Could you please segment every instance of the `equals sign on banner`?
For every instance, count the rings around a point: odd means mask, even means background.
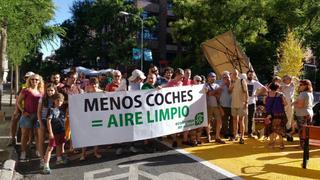
[[[92,123],[92,127],[99,127],[103,126],[103,124],[102,120],[93,120]]]

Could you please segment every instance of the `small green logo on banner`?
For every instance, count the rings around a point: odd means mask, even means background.
[[[203,123],[204,119],[204,113],[202,112],[198,113],[197,113],[195,117],[195,125],[199,125]]]

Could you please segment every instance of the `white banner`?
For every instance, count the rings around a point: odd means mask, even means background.
[[[207,116],[206,95],[203,90],[203,85],[196,85],[192,86],[186,86],[169,88],[135,91],[110,92],[102,93],[89,93],[85,94],[69,95],[69,103],[70,121],[72,140],[74,147],[81,147],[134,141],[153,138],[157,137],[181,132],[201,127],[207,126]]]

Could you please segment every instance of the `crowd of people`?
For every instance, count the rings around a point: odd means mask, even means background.
[[[245,74],[241,74],[236,70],[231,72],[225,71],[220,75],[221,80],[217,81],[217,75],[211,71],[207,76],[199,75],[192,76],[191,69],[174,69],[170,67],[164,68],[162,77],[156,66],[151,66],[147,74],[137,69],[133,70],[130,76],[118,70],[96,77],[87,78],[84,74],[78,74],[74,67],[63,80],[58,72],[52,74],[49,82],[45,83],[41,76],[32,72],[25,73],[25,81],[17,98],[16,109],[12,116],[11,134],[12,138],[12,144],[16,143],[16,133],[19,125],[21,129],[21,145],[20,162],[27,161],[27,146],[32,142],[33,136],[36,143],[36,155],[41,159],[40,164],[45,174],[50,174],[49,162],[54,147],[56,151],[56,164],[63,164],[67,162],[64,156],[66,142],[68,142],[68,148],[70,152],[74,151],[72,144],[68,110],[68,95],[83,93],[125,91],[173,87],[202,84],[207,97],[208,127],[182,132],[182,145],[195,146],[202,144],[202,136],[205,131],[207,143],[213,141],[219,144],[225,144],[227,139],[231,141],[237,141],[241,144],[245,143],[245,132],[249,138],[255,138],[254,124],[255,112],[257,107],[258,97],[264,96],[265,112],[265,136],[269,138],[268,146],[272,148],[276,146],[276,139],[280,141],[279,148],[284,149],[284,136],[290,142],[296,130],[300,133],[300,145],[304,144],[301,132],[302,125],[311,123],[313,114],[312,108],[313,104],[313,91],[311,82],[307,80],[298,80],[298,95],[295,99],[295,85],[293,78],[287,75],[282,78],[276,77],[269,85],[263,85],[255,79],[254,71],[250,70]],[[124,147],[134,153],[138,152],[133,142],[116,145],[116,155],[122,154]],[[172,136],[172,148],[178,147],[177,133]],[[94,146],[94,157],[99,159],[103,156],[99,153],[99,146]],[[86,160],[86,148],[82,147],[80,161]],[[143,145],[153,149],[153,143],[149,140],[144,140]],[[46,150],[44,143],[47,137],[49,141]]]

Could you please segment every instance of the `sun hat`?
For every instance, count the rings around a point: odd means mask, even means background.
[[[26,73],[24,77],[29,77],[35,74],[36,73],[30,71]]]
[[[136,69],[131,73],[133,74],[129,77],[129,81],[134,81],[137,77],[138,79],[138,77],[142,79],[146,79],[146,77],[143,72],[138,69]]]

